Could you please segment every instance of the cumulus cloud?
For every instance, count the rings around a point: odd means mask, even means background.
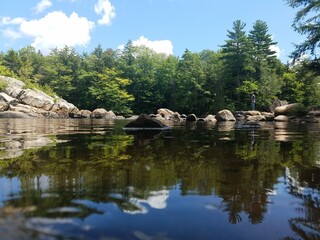
[[[64,47],[65,45],[72,46],[84,46],[88,44],[90,40],[90,30],[94,27],[94,23],[83,17],[79,17],[77,13],[73,13],[68,17],[65,13],[58,11],[47,14],[44,18],[37,20],[26,21],[22,21],[20,25],[20,32],[25,35],[34,38],[32,45],[37,49],[39,49],[44,52],[48,52],[49,49],[57,47]]]
[[[13,28],[6,28],[8,29],[1,30],[1,31],[5,37],[10,39],[15,40],[19,39],[21,37],[21,33],[12,29]]]
[[[43,12],[43,11],[51,6],[52,6],[52,2],[49,0],[42,0],[36,5],[35,10],[38,13]]]
[[[171,41],[169,40],[160,40],[152,41],[147,38],[143,36],[142,36],[137,40],[136,40],[131,43],[135,46],[145,46],[153,50],[158,53],[163,53],[167,55],[172,55],[173,53],[173,45]]]
[[[95,11],[97,14],[102,16],[103,17],[99,20],[98,21],[99,24],[104,25],[110,25],[111,23],[112,17],[113,19],[116,15],[115,11],[115,7],[113,6],[109,0],[98,0],[94,7]]]
[[[271,45],[269,48],[270,50],[275,52],[276,57],[279,59],[281,55],[281,51],[279,47],[276,45]]]

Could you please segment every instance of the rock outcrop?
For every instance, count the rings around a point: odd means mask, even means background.
[[[26,89],[25,83],[16,79],[8,77],[0,76],[0,81],[5,82],[7,86],[0,93],[0,118],[70,118],[68,117],[77,118],[98,118],[109,119],[117,117],[113,112],[100,108],[97,109],[92,112],[88,110],[80,110],[74,105],[59,97],[52,97],[41,91],[36,89]]]

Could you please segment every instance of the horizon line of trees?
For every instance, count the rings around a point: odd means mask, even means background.
[[[256,92],[256,105],[258,110],[268,111],[271,104],[276,99],[302,103],[306,106],[320,105],[319,73],[314,66],[315,61],[307,58],[292,65],[282,63],[276,56],[271,47],[276,44],[269,33],[267,23],[258,19],[248,33],[244,29],[246,24],[240,20],[235,20],[232,29],[227,31],[227,38],[218,51],[206,50],[199,52],[191,52],[187,48],[181,58],[172,55],[168,56],[157,53],[150,49],[143,46],[135,46],[129,40],[123,50],[103,49],[100,44],[90,53],[78,54],[73,47],[66,46],[61,49],[52,49],[48,55],[44,55],[31,46],[25,47],[17,51],[11,49],[4,53],[0,53],[0,75],[15,77],[27,83],[27,86],[37,87],[53,96],[57,95],[72,103],[81,109],[91,110],[101,107],[119,114],[142,113],[152,113],[161,108],[167,108],[182,113],[194,113],[200,115],[213,114],[222,109],[237,110],[248,110],[250,106],[250,96],[252,92]]]

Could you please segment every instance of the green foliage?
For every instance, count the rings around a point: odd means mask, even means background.
[[[320,42],[320,34],[319,36],[320,27],[319,20],[320,16],[319,12],[320,0],[285,0],[290,7],[298,9],[292,25],[295,31],[302,35],[306,35],[306,40],[301,43],[295,45],[296,49],[292,54],[292,58],[297,59],[303,55],[309,53],[317,58],[316,53],[319,48]]]
[[[3,91],[7,86],[8,85],[7,82],[0,79],[0,91]]]
[[[15,78],[16,76],[16,74],[7,67],[3,65],[0,63],[0,75],[2,76],[11,77]]]
[[[105,68],[102,73],[96,73],[94,77],[92,85],[89,88],[89,93],[92,94],[93,98],[95,102],[94,106],[101,107],[106,109],[110,109],[117,113],[125,113],[123,114],[131,113],[130,106],[130,102],[134,99],[132,95],[128,94],[125,90],[125,88],[130,82],[130,80],[119,77],[119,73],[114,69]]]
[[[74,48],[66,46],[61,49],[53,49],[46,57],[30,46],[24,48],[18,51],[12,49],[5,53],[0,53],[0,75],[15,77],[25,82],[27,88],[35,88],[43,91],[52,96],[59,96],[74,104],[79,108],[91,110],[101,107],[120,113],[153,113],[160,108],[166,108],[183,113],[194,113],[198,115],[214,114],[224,108],[232,110],[247,110],[250,106],[250,95],[252,91],[256,92],[256,106],[258,110],[268,110],[273,99],[278,98],[292,102],[300,102],[307,106],[320,104],[319,74],[320,64],[316,61],[308,59],[295,65],[290,68],[279,61],[273,47],[276,43],[268,32],[268,23],[258,19],[246,34],[246,24],[240,20],[233,21],[232,30],[227,30],[227,38],[219,51],[205,50],[198,53],[186,50],[181,58],[157,53],[144,46],[136,46],[129,40],[122,50],[103,49],[100,44],[90,53],[78,54]],[[289,1],[295,6],[300,6],[301,1]],[[306,6],[311,2],[306,1]]]

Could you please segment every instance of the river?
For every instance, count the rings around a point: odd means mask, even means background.
[[[261,128],[238,128],[238,123],[199,124],[177,125],[165,131],[133,132],[124,132],[123,127],[129,122],[125,120],[78,120],[0,119],[0,239],[136,239],[140,240],[161,239],[320,239],[320,145],[319,124],[275,123],[261,123]]]

